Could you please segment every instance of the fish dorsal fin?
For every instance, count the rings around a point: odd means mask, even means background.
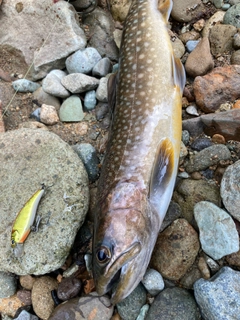
[[[153,208],[158,214],[162,222],[164,217],[170,201],[171,199],[173,189],[175,182],[175,176],[173,175],[174,169],[174,151],[172,142],[167,138],[160,142],[156,155],[151,177],[149,195],[150,203]]]
[[[184,68],[179,58],[176,58],[173,54],[172,57],[172,67],[173,77],[174,85],[179,87],[182,95],[185,84],[186,80],[186,76]]]
[[[172,0],[158,0],[158,9],[161,13],[164,19],[166,24],[167,24],[167,23],[169,19],[173,4]]]

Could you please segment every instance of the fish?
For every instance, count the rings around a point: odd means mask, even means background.
[[[109,103],[113,109],[113,119],[99,180],[98,185],[93,236],[93,259],[92,268],[96,289],[99,295],[111,293],[111,304],[116,304],[128,296],[136,287],[142,279],[147,269],[160,228],[171,199],[178,170],[182,126],[181,121],[182,94],[185,83],[185,71],[180,59],[175,58],[167,28],[167,24],[172,6],[172,0],[161,1],[160,5],[157,0],[133,0],[124,24],[123,33],[119,57],[119,67],[117,75],[109,77]]]
[[[39,203],[45,191],[45,185],[43,184],[41,188],[34,193],[19,212],[17,215],[12,227],[11,236],[11,245],[13,249],[14,247],[14,252],[17,257],[21,256],[23,252],[23,244],[29,235],[32,229],[33,231],[34,227],[34,222],[37,222],[37,227],[40,221],[41,220],[37,219],[36,220],[36,215]]]

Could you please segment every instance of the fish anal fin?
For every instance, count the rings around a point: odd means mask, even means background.
[[[174,157],[174,150],[172,142],[167,138],[160,142],[159,146],[156,154],[154,166],[152,172],[150,184],[149,197],[150,203],[153,208],[159,215],[161,222],[164,217],[170,201],[171,199],[173,188],[175,183],[174,168],[175,164]]]
[[[183,92],[186,80],[186,76],[184,68],[179,58],[176,58],[173,54],[172,59],[172,66],[173,78],[174,84],[175,86],[180,88],[181,92],[182,95],[182,91]]]
[[[158,9],[161,13],[164,19],[166,24],[168,23],[166,22],[168,22],[171,11],[172,10],[173,2],[172,0],[158,0]]]

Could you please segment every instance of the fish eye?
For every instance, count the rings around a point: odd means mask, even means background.
[[[97,250],[96,255],[96,257],[99,263],[103,264],[104,263],[108,262],[111,258],[111,254],[110,249],[104,246],[102,246]]]
[[[11,246],[14,247],[15,247],[16,243],[12,238],[11,242]]]

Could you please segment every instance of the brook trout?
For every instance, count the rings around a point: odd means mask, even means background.
[[[158,0],[133,0],[125,23],[120,51],[119,70],[115,80],[111,79],[108,83],[116,83],[116,91],[111,90],[109,101],[115,105],[111,132],[103,164],[98,186],[98,196],[95,221],[93,247],[93,272],[97,291],[101,296],[112,289],[112,303],[116,304],[130,294],[142,279],[148,266],[160,227],[170,202],[178,169],[181,135],[181,98],[185,80],[185,72],[179,59],[175,59],[166,26],[173,2],[169,0],[163,2],[158,6]]]

